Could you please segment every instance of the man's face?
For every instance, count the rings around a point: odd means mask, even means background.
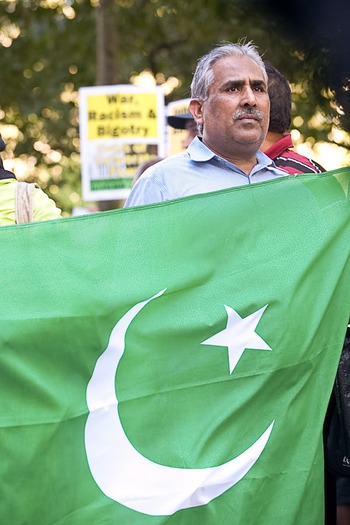
[[[203,125],[203,142],[216,153],[229,160],[237,155],[251,155],[256,153],[265,138],[268,129],[270,104],[265,81],[261,70],[254,60],[248,57],[238,57],[230,56],[218,60],[213,66],[214,79],[209,89],[209,96],[204,102],[197,99],[191,101],[190,108],[196,119],[197,123]]]

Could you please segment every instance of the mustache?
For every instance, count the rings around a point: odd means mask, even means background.
[[[263,119],[263,115],[258,109],[252,108],[247,108],[243,109],[239,109],[235,112],[233,116],[234,120],[238,120],[247,116],[252,116],[257,119],[256,120],[260,121]]]

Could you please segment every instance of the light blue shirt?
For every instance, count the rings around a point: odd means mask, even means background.
[[[185,152],[179,154],[159,162],[150,167],[143,173],[134,186],[124,206],[129,207],[155,203],[179,198],[195,194],[205,193],[253,183],[261,182],[288,175],[286,172],[276,167],[272,160],[261,151],[257,152],[257,163],[248,175],[237,166],[214,154],[199,138],[195,137]]]

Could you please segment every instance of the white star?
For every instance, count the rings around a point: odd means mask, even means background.
[[[247,317],[243,318],[233,309],[225,305],[225,308],[228,316],[226,328],[201,343],[211,345],[228,347],[228,352],[230,373],[231,375],[245,349],[268,350],[272,350],[265,342],[255,331],[258,324],[267,306],[265,306]]]

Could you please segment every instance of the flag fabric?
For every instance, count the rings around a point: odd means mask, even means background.
[[[1,286],[0,311],[0,522],[21,525],[76,525],[251,524],[318,525],[323,522],[323,422],[350,313],[350,278],[349,255],[350,218],[348,196],[350,170],[343,169],[319,175],[307,174],[147,206],[0,229]]]

